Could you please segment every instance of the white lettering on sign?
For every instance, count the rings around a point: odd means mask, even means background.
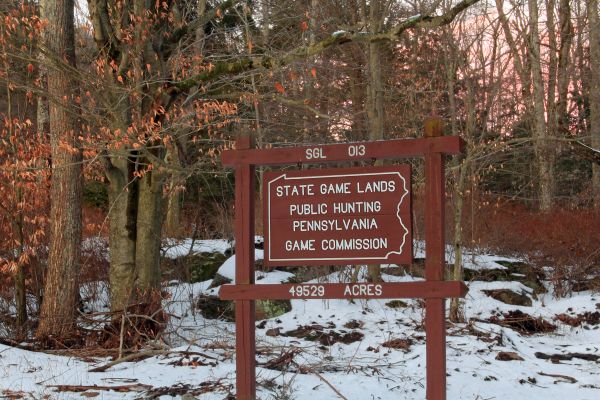
[[[292,231],[307,232],[321,231],[325,232],[330,231],[355,230],[371,230],[378,229],[376,218],[367,217],[363,218],[335,219],[317,220],[292,220]]]
[[[406,166],[393,167],[378,167],[350,168],[338,171],[333,169],[321,169],[314,171],[269,172],[265,174],[266,196],[265,222],[266,232],[266,265],[300,265],[305,259],[308,265],[331,262],[369,261],[410,260],[410,232],[403,219],[410,218],[410,200],[404,201],[410,193],[410,168]],[[371,152],[363,144],[348,144],[346,150],[358,158],[363,158]],[[303,149],[308,159],[324,158],[328,148],[323,146]]]
[[[344,214],[367,213],[377,213],[381,211],[382,207],[380,201],[357,201],[353,202],[343,202],[333,203],[333,214]]]
[[[322,215],[327,214],[327,203],[321,203],[319,204],[291,204],[289,207],[289,211],[290,216],[297,215]]]
[[[364,238],[360,239],[353,238],[349,239],[326,239],[322,240],[321,245],[322,250],[370,250],[387,249],[388,245],[388,241],[387,238]]]
[[[324,159],[328,158],[324,155],[323,150],[323,148],[318,147],[316,148],[310,148],[306,149],[305,154],[305,156],[307,160],[316,159]]]
[[[348,155],[351,157],[364,156],[366,153],[366,149],[365,145],[350,145],[348,148]]]
[[[276,186],[276,197],[293,196],[305,196],[314,195],[314,184],[303,184],[291,185],[287,184],[287,185]]]
[[[359,181],[357,184],[357,193],[375,193],[394,192],[396,188],[396,183],[391,180],[387,181],[382,181],[366,182],[363,187]]]
[[[297,285],[290,288],[289,293],[294,297],[323,297],[325,293],[325,289],[323,285]]]
[[[350,194],[350,182],[341,182],[343,183],[338,183],[320,184],[320,194],[326,195],[331,194]]]
[[[306,232],[321,231],[325,232],[330,231],[340,231],[343,229],[338,220],[294,220],[292,223],[292,227],[293,231]]]
[[[375,218],[356,218],[352,219],[344,219],[342,220],[345,230],[370,230],[378,228]]]
[[[382,296],[382,285],[378,284],[349,284],[345,286],[344,292],[344,296]]]
[[[309,240],[287,240],[285,243],[285,247],[286,251],[313,251],[315,250],[314,245],[315,240],[311,239]]]

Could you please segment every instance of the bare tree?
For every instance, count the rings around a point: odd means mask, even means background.
[[[53,99],[49,108],[52,166],[51,191],[50,247],[46,282],[37,335],[43,337],[51,335],[64,336],[71,334],[74,326],[75,312],[79,295],[78,276],[81,248],[82,222],[81,216],[82,198],[82,173],[81,164],[82,158],[78,138],[79,134],[77,111],[75,107],[77,94],[77,84],[73,77],[76,66],[75,58],[74,9],[73,0],[43,0],[41,6],[41,14],[48,22],[47,30],[44,34],[44,50],[49,61],[47,73],[48,85],[48,96]]]
[[[534,150],[537,169],[538,185],[539,207],[542,210],[548,210],[553,206],[555,186],[554,165],[554,148],[550,142],[547,128],[544,87],[544,82],[542,74],[542,67],[539,25],[539,8],[537,0],[528,0],[529,22],[529,61],[531,65],[532,99]]]
[[[590,109],[590,127],[591,145],[597,152],[600,151],[600,18],[598,14],[598,0],[590,0],[587,7],[588,13],[590,52],[590,93],[589,97]],[[597,163],[593,163],[592,189],[596,208],[600,207],[600,165]]]

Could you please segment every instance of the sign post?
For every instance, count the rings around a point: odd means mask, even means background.
[[[445,192],[444,157],[448,154],[457,154],[463,151],[464,142],[458,137],[441,137],[441,120],[433,118],[426,121],[424,138],[270,149],[255,149],[247,136],[236,140],[236,149],[222,152],[222,164],[235,167],[236,180],[235,201],[236,284],[222,285],[220,298],[235,301],[236,331],[236,396],[238,400],[256,400],[255,365],[255,299],[347,299],[424,298],[426,306],[425,326],[426,332],[426,395],[428,400],[446,400],[446,359],[445,298],[464,297],[468,291],[464,282],[444,281],[445,253],[444,220]],[[254,284],[254,169],[258,165],[318,164],[381,159],[399,159],[419,156],[425,159],[425,235],[426,245],[425,282],[309,284]],[[412,261],[412,236],[410,167],[406,165],[268,172],[264,174],[264,200],[265,266],[370,264],[377,263],[408,263]]]
[[[235,281],[236,285],[253,285],[255,280],[254,216],[254,194],[255,166],[251,164],[238,164],[235,168],[235,241],[236,258]],[[254,400],[256,396],[255,347],[255,299],[241,299],[235,301],[236,341],[236,377],[237,399],[242,400]],[[236,148],[241,150],[253,147],[251,137],[240,137],[236,143]]]
[[[440,152],[428,152],[425,156],[425,202],[426,206],[425,219],[425,244],[426,248],[425,275],[426,280],[432,282],[439,282],[444,280],[445,259],[445,183],[444,154]],[[446,400],[446,339],[445,316],[445,298],[429,298],[425,300],[426,314],[425,327],[426,335],[426,399]],[[431,138],[440,137],[443,133],[440,119],[428,119],[425,124],[425,138]]]

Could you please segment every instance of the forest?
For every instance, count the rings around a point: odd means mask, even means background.
[[[447,280],[473,281],[475,254],[506,256],[524,266],[514,274],[535,278],[559,302],[582,292],[595,296],[600,289],[600,10],[595,0],[11,0],[0,1],[0,343],[10,347],[49,351],[92,351],[119,361],[165,338],[174,320],[168,305],[172,282],[195,284],[212,278],[233,250],[235,171],[222,165],[221,152],[235,148],[236,138],[250,137],[257,149],[423,137],[426,123],[435,121],[444,136],[461,136],[466,152],[445,159]],[[351,281],[385,282],[389,277],[383,265],[294,268],[295,278],[301,282],[345,271]],[[424,240],[424,162],[419,159],[406,159],[412,169],[414,243]],[[453,323],[471,325],[466,301],[449,301],[448,319]],[[256,168],[256,235],[262,235],[262,176],[270,167]],[[412,264],[394,267],[413,277],[424,275],[416,253]],[[214,306],[210,299],[190,294],[191,309]],[[195,244],[220,242],[224,250],[195,252]],[[336,163],[336,167],[383,165],[382,159],[370,162]],[[185,244],[177,258],[171,254]],[[297,165],[288,169],[320,167]]]

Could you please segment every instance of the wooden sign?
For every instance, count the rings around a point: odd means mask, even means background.
[[[222,300],[248,300],[260,298],[264,300],[275,299],[373,299],[424,298],[439,299],[455,297],[464,297],[467,291],[465,283],[457,281],[420,281],[416,282],[391,282],[371,283],[367,282],[355,283],[316,283],[243,285],[227,284],[222,286],[219,295]]]
[[[264,206],[265,266],[277,266],[376,263],[410,263],[412,258],[410,175],[410,165],[268,172],[264,174]]]
[[[463,152],[464,142],[458,137],[442,137],[439,118],[426,120],[424,138],[267,149],[255,149],[249,136],[237,138],[236,149],[222,152],[222,164],[235,167],[235,217],[236,261],[235,284],[221,286],[220,298],[235,300],[236,340],[236,400],[256,400],[256,387],[255,299],[425,298],[426,364],[426,399],[431,400],[446,400],[446,359],[445,298],[465,296],[467,289],[464,282],[444,282],[445,254],[445,183],[444,156]],[[293,284],[255,285],[254,212],[255,165],[316,164],[418,157],[425,159],[425,240],[426,244],[425,281],[417,282]],[[411,258],[410,189],[410,170],[407,166],[268,172],[264,198],[269,204],[265,218],[266,242],[266,264],[273,265],[404,262]]]

